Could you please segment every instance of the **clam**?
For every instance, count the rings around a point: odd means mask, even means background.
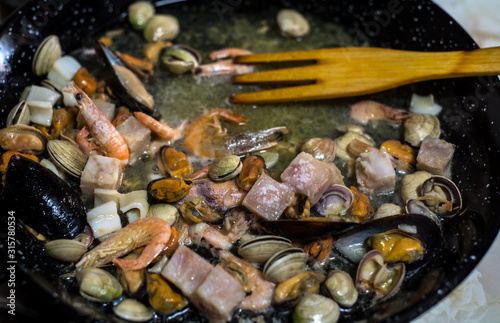
[[[409,263],[420,260],[424,256],[425,248],[419,238],[419,237],[408,232],[398,229],[394,229],[386,232],[371,235],[367,240],[367,245],[372,248],[381,252],[384,258],[384,261],[390,263],[401,262],[405,262]]]
[[[10,207],[16,209],[16,216],[27,225],[50,239],[58,239],[62,238],[73,239],[85,230],[86,222],[86,213],[84,205],[80,197],[69,184],[52,172],[39,164],[27,158],[15,154],[10,159],[5,177],[5,190],[6,196],[5,200]]]
[[[350,208],[354,200],[354,196],[351,190],[345,186],[336,184],[328,188],[320,199],[314,206],[318,213],[324,216],[329,217],[333,217],[346,214]]]
[[[404,210],[404,206],[398,205],[391,203],[384,203],[378,207],[375,213],[372,218],[372,220],[374,220],[390,216],[403,214]]]
[[[143,35],[145,39],[149,42],[154,42],[164,40],[171,40],[175,38],[178,34],[180,29],[178,19],[171,15],[156,14],[148,20],[143,31]]]
[[[145,26],[147,22],[150,18],[154,16],[155,12],[155,7],[148,1],[138,1],[128,6],[128,18],[133,27],[138,30],[142,30]]]
[[[204,222],[211,223],[216,222],[222,219],[222,215],[212,211],[210,207],[206,201],[198,197],[193,197],[186,201],[180,206],[179,211],[183,217],[185,221],[192,224]]]
[[[143,84],[135,74],[127,68],[124,65],[120,60],[115,53],[100,41],[98,41],[95,46],[97,56],[106,73],[104,73],[107,79],[107,84],[110,86],[113,93],[123,104],[133,110],[137,110],[151,115],[152,114],[156,116],[157,112],[154,108],[154,100],[152,96],[145,88]]]
[[[249,191],[253,185],[257,180],[262,173],[267,173],[266,168],[266,164],[264,158],[256,155],[252,155],[245,158],[242,163],[242,168],[236,182],[239,187],[247,191]]]
[[[377,250],[373,250],[368,253],[365,256],[359,264],[356,277],[356,285],[359,293],[364,294],[375,292],[374,302],[382,301],[392,296],[398,292],[406,274],[406,269],[404,263],[398,263],[391,267],[388,267],[385,263],[382,254]]]
[[[276,18],[278,26],[282,35],[286,37],[302,37],[308,34],[310,29],[309,23],[305,17],[299,12],[293,9],[281,9],[278,13]]]
[[[145,268],[138,270],[129,270],[125,271],[118,266],[116,273],[119,281],[125,293],[128,297],[141,299],[145,295],[146,289],[146,270]],[[131,259],[133,260],[138,258],[139,254],[135,253],[131,253],[126,256],[122,259]]]
[[[7,126],[8,127],[17,124],[21,124],[28,125],[30,122],[30,110],[28,105],[25,101],[21,101],[10,111],[7,117],[6,127]]]
[[[350,131],[348,131],[343,135],[339,137],[334,140],[337,148],[336,152],[336,156],[343,160],[347,162],[355,160],[357,158],[353,154],[348,151],[348,147],[351,142],[356,139],[360,141],[365,144],[373,146],[374,145],[374,141],[371,137],[366,134]]]
[[[123,290],[118,280],[110,273],[102,269],[98,268],[88,267],[78,271],[76,277],[80,295],[93,301],[100,302],[109,302],[119,298],[122,294]]]
[[[179,201],[187,195],[192,185],[193,181],[189,179],[175,178],[160,178],[152,181],[148,184],[147,189],[148,195],[155,200],[159,202],[167,202],[165,203],[175,202]]]
[[[81,242],[73,240],[67,239],[56,239],[48,242],[44,244],[45,251],[48,255],[56,259],[66,262],[74,262],[78,261],[81,257],[87,250],[87,245]]]
[[[267,235],[258,236],[249,240],[244,243],[242,243],[238,249],[238,254],[245,259],[253,263],[263,264],[273,255],[282,250],[286,249],[291,248],[291,241],[285,238],[279,236]]]
[[[135,322],[145,322],[151,320],[154,316],[153,311],[142,303],[134,299],[127,298],[123,300],[117,305],[113,307],[113,312],[119,317],[128,321]]]
[[[178,75],[188,72],[193,70],[200,65],[201,61],[201,56],[198,51],[186,45],[181,45],[179,44],[177,45],[170,46],[163,48],[160,59],[164,66],[171,72]]]
[[[158,204],[150,205],[147,215],[147,217],[157,217],[167,222],[172,226],[175,224],[180,215],[177,209],[177,208],[172,205],[164,203],[162,203]]]
[[[434,212],[441,216],[447,217],[451,217],[457,214],[462,209],[462,199],[461,194],[457,186],[449,179],[443,176],[435,175],[425,181],[421,186],[421,190],[420,194],[425,200],[427,204],[431,207]]]
[[[293,316],[293,323],[311,323],[315,322],[330,323],[334,323],[338,321],[340,314],[340,309],[337,303],[330,298],[316,294],[306,294],[294,309]]]
[[[434,138],[439,138],[441,132],[440,123],[439,119],[436,116],[428,114],[414,114],[404,120],[404,136],[405,140],[413,146],[418,147],[420,146],[424,138],[428,136],[428,135]]]
[[[287,307],[295,305],[306,293],[318,293],[320,288],[320,284],[324,281],[325,277],[318,273],[310,271],[303,271],[276,286],[273,295],[273,302],[280,305],[280,307]]]
[[[346,272],[339,270],[332,270],[329,274],[324,284],[325,289],[327,294],[343,307],[352,307],[356,302],[358,298],[358,292],[350,275]]]
[[[241,171],[242,167],[242,163],[239,157],[235,155],[227,155],[216,160],[212,165],[209,170],[209,176],[212,180],[217,181],[224,181],[229,180],[239,175]]]
[[[334,160],[336,153],[336,144],[332,139],[324,137],[326,138],[313,138],[309,139],[302,145],[301,150],[302,151],[310,154],[317,159],[323,161],[327,162],[331,162]]]
[[[400,191],[402,200],[405,204],[409,200],[418,198],[420,195],[421,187],[424,182],[433,175],[425,171],[416,171],[415,173],[409,174],[403,177],[401,184],[401,187]]]
[[[60,168],[73,177],[80,178],[83,171],[87,162],[87,159],[85,155],[75,143],[69,141],[63,140],[50,140],[47,145],[47,150],[53,162]]]
[[[57,60],[61,58],[62,54],[61,46],[59,40],[59,38],[55,35],[50,35],[44,39],[38,47],[34,55],[32,65],[33,72],[38,76],[41,76],[48,73],[48,72]]]
[[[265,278],[270,281],[277,284],[284,282],[298,273],[304,270],[308,258],[304,251],[300,248],[287,248],[276,253],[268,259],[264,266],[263,271]]]
[[[16,124],[0,130],[0,146],[7,151],[15,151],[23,153],[39,155],[44,152],[48,141],[41,131],[36,128],[22,124]]]

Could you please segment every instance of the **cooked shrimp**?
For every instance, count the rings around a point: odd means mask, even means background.
[[[106,117],[95,105],[89,97],[72,82],[70,85],[73,94],[76,100],[79,109],[87,124],[89,132],[96,141],[104,150],[107,156],[119,159],[123,168],[127,165],[129,157],[129,150],[126,141]]]
[[[227,134],[227,130],[222,128],[219,118],[228,121],[238,123],[243,123],[247,121],[246,117],[240,114],[236,114],[229,110],[223,109],[216,109],[205,113],[187,127],[184,139],[185,146],[195,154],[202,157],[213,158],[218,158],[230,154],[240,155],[246,153],[266,149],[275,145],[288,131],[285,127],[278,127],[265,130],[255,131],[250,131],[233,134]]]
[[[252,293],[243,300],[240,306],[241,308],[253,311],[259,311],[268,308],[271,304],[275,286],[274,284],[266,280],[262,272],[260,271],[250,263],[242,259],[235,256],[230,252],[226,250],[222,250],[219,254],[220,259],[238,264],[245,272],[251,284]]]
[[[241,238],[248,230],[250,226],[250,222],[246,218],[244,212],[240,212],[236,221],[231,227],[231,228],[226,236],[219,230],[212,226],[208,226],[204,231],[202,236],[205,241],[215,248],[224,250],[228,250],[232,247],[233,243]]]
[[[385,120],[398,123],[402,121],[405,118],[409,117],[411,113],[407,111],[393,108],[377,102],[369,100],[364,100],[366,101],[361,101],[355,104],[351,107],[350,114],[351,118],[363,124],[367,123],[371,120]]]
[[[142,112],[134,112],[135,118],[142,124],[152,131],[157,135],[163,139],[171,141],[175,141],[181,136],[183,131],[185,127],[185,122],[182,123],[178,128],[174,130],[169,126],[165,124],[158,121],[152,117]]]
[[[253,66],[249,65],[241,64],[235,64],[231,58],[226,60],[222,60],[211,63],[205,64],[199,66],[194,70],[194,74],[198,76],[208,76],[228,74],[240,74],[249,73],[253,71]]]
[[[92,140],[91,135],[86,126],[84,126],[78,133],[75,139],[76,142],[80,148],[85,154],[88,157],[93,154],[95,154],[104,155],[105,153],[101,146],[100,146]]]
[[[209,54],[210,59],[213,60],[217,60],[225,58],[233,58],[239,56],[254,54],[250,51],[245,49],[237,48],[226,48],[220,50],[214,51]]]
[[[125,271],[132,270],[138,270],[147,267],[165,248],[170,240],[171,230],[169,223],[159,218],[153,217],[147,217],[135,221],[129,224],[125,227],[117,231],[107,238],[93,249],[86,253],[76,265],[79,270],[88,267],[98,267],[106,265],[111,261]],[[131,260],[127,259],[116,259],[127,254],[133,250],[142,246],[146,246],[138,259]]]

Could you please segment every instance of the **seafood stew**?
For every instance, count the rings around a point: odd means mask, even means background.
[[[369,307],[366,303],[358,304],[351,311],[343,307],[340,320],[362,319],[366,314],[377,320],[409,320],[437,302],[464,278],[478,262],[495,236],[498,229],[497,209],[498,171],[493,167],[492,160],[498,157],[498,130],[491,126],[498,118],[493,106],[499,104],[498,93],[493,79],[479,78],[424,83],[372,96],[368,98],[398,107],[408,107],[411,93],[432,94],[444,109],[440,116],[444,140],[456,145],[454,160],[452,174],[462,196],[463,209],[459,215],[443,222],[444,246],[439,254],[432,256],[433,262],[421,270],[408,265],[406,270],[414,273],[410,280],[405,281],[397,297],[384,300],[361,313],[359,309]],[[356,4],[347,9],[347,4],[341,4],[324,12],[325,6],[317,2],[311,2],[309,7],[300,3],[293,3],[297,9],[344,26],[335,31],[341,36],[333,41],[328,40],[320,46],[373,45],[409,49],[421,49],[430,44],[428,48],[439,50],[471,48],[475,46],[461,29],[455,26],[454,32],[463,35],[449,43],[441,43],[446,36],[432,36],[418,31],[419,24],[404,18],[408,10],[412,15],[425,10],[433,14],[420,18],[435,20],[447,17],[431,4],[405,3],[404,10],[396,14],[397,20],[382,28],[379,22],[380,34],[367,32],[363,34],[362,22],[370,19],[374,4]],[[297,106],[277,107],[257,107],[229,106],[222,99],[227,96],[223,90],[219,98],[212,98],[213,104],[206,106],[207,98],[202,98],[192,104],[196,110],[190,111],[181,107],[176,119],[168,122],[173,127],[180,125],[185,117],[191,122],[206,109],[229,108],[235,113],[247,116],[249,120],[245,126],[236,126],[225,122],[228,132],[286,126],[289,134],[281,130],[285,150],[279,164],[270,169],[280,175],[295,157],[296,152],[285,152],[294,149],[293,140],[300,142],[309,137],[337,136],[328,131],[309,126],[321,123],[333,109],[318,108],[313,104],[304,104],[309,111]],[[49,288],[54,290],[63,299],[70,299],[69,303],[83,313],[97,312],[98,318],[106,320],[118,320],[111,313],[110,306],[104,307],[92,302],[82,301],[75,289],[74,280],[62,280],[50,268],[64,269],[64,265],[60,263],[54,267],[54,260],[40,253],[38,249],[24,248],[30,243],[23,240],[23,261],[26,271],[36,277],[43,273],[40,279],[51,284]],[[24,72],[23,79],[2,85],[5,90],[5,121],[11,107],[16,104],[24,86],[40,82],[27,70],[17,65],[12,57],[12,73],[7,77],[18,78]],[[95,25],[76,28],[77,36],[70,40],[69,34],[60,35],[64,53],[72,53],[86,42],[90,43],[105,32],[106,23],[94,17]],[[377,144],[388,138],[400,138],[399,129],[385,123],[369,122],[365,128]],[[217,11],[192,1],[188,3],[165,8],[165,12],[178,10],[179,15],[196,12],[195,5],[201,13],[210,11],[215,21],[221,23]],[[231,15],[225,19],[237,19],[238,15],[250,16],[261,11],[260,2],[251,5],[244,3],[230,8]],[[359,99],[325,102],[325,106],[334,105],[343,119],[349,118],[349,107],[360,100]],[[77,4],[65,4],[62,10],[72,9],[80,13],[99,16],[96,4],[91,2],[81,9]],[[20,48],[29,53],[34,52],[39,42],[51,33],[49,24],[40,29],[39,39],[31,44],[24,43]],[[314,114],[307,122],[307,126],[292,123],[292,119],[287,115]],[[261,315],[289,320],[290,311],[271,310]],[[177,315],[193,320],[203,319],[191,306]],[[124,183],[135,183],[146,176],[140,173],[125,172]],[[121,3],[108,6],[109,12],[121,13],[126,12],[127,6]],[[274,118],[263,118],[248,109],[259,111],[274,111]],[[392,197],[383,194],[375,203],[377,207],[384,202],[393,202]],[[157,161],[152,159],[138,162],[144,170]],[[200,82],[224,83],[229,80],[223,76],[219,79],[212,78]],[[200,247],[195,250],[209,260],[212,256],[209,251]],[[233,317],[254,317],[250,311],[239,311]],[[234,253],[220,252],[220,258],[233,261]],[[179,37],[189,37],[189,27],[183,27],[182,22]],[[405,27],[414,38],[397,37]],[[347,185],[351,177],[346,176],[347,166],[339,164]],[[185,87],[191,77],[183,76],[176,80]],[[195,42],[180,38],[186,44],[204,47]],[[20,162],[12,161],[10,165],[12,173]],[[95,34],[87,37],[86,30],[95,28]],[[192,163],[198,171],[203,162],[196,161]],[[205,55],[219,47],[204,49]],[[155,83],[151,81],[148,88],[154,92]],[[133,184],[143,188],[149,181],[144,179],[145,183]],[[132,30],[128,30],[129,37],[137,37]],[[170,95],[166,100],[175,100],[176,95]],[[136,190],[131,186],[121,193]],[[276,5],[277,9],[292,2]],[[164,105],[172,105],[173,101],[165,101]],[[338,122],[332,121],[331,127],[335,128]],[[32,239],[29,235],[18,239]],[[128,50],[128,54],[141,55]],[[438,28],[423,24],[427,28]],[[3,190],[2,198],[8,194]],[[19,226],[18,235],[23,232]],[[217,115],[225,115],[222,110]],[[350,37],[342,38],[344,33]],[[82,277],[79,284],[84,285]],[[274,39],[280,39],[277,34]]]

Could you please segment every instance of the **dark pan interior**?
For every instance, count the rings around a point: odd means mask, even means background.
[[[479,77],[428,82],[407,86],[408,91],[424,94],[433,93],[444,109],[441,115],[443,132],[446,140],[457,145],[452,177],[461,190],[466,212],[447,222],[444,228],[445,246],[429,267],[405,283],[402,290],[397,296],[362,313],[344,314],[344,320],[409,321],[434,305],[453,290],[476,266],[491,245],[500,227],[500,176],[498,167],[500,140],[500,111],[499,80],[495,77]],[[91,0],[85,1],[55,0],[41,1],[31,2],[9,18],[0,31],[0,127],[4,127],[7,114],[16,103],[24,87],[42,81],[31,74],[31,59],[36,48],[42,39],[51,34],[59,35],[65,53],[78,48],[81,42],[97,34],[114,22],[124,17],[129,1]],[[478,47],[462,28],[432,2],[424,0],[391,1],[331,1],[327,0],[301,1],[283,0],[281,5],[322,15],[343,26],[362,43],[367,41],[373,46],[414,50],[437,51],[472,49]],[[31,268],[43,269],[45,258],[26,250],[17,256],[19,275],[28,279],[25,288],[33,288],[45,306],[58,308],[59,314],[76,321],[117,320],[110,313],[110,307],[103,307],[84,301],[72,291],[61,288],[65,283]],[[249,13],[265,9],[268,1],[218,0],[212,2],[214,10],[208,14],[223,15],[238,11]],[[190,310],[177,316],[197,321],[202,318]],[[394,92],[389,91],[369,97],[375,99],[389,96]],[[188,6],[195,6],[198,1],[187,1]],[[282,320],[289,320],[288,316],[282,315]],[[159,1],[163,4],[177,1]],[[1,247],[5,250],[5,239]],[[269,316],[278,315],[270,311]],[[8,210],[2,210],[3,217]]]

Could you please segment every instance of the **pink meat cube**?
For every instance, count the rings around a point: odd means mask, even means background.
[[[122,169],[120,159],[96,155],[91,155],[88,160],[81,177],[80,182],[80,186],[82,193],[85,197],[92,197],[94,193],[94,189],[104,189],[117,190],[121,184],[122,174]]]
[[[194,293],[191,298],[192,303],[211,321],[218,320],[226,321],[230,319],[231,314],[235,310],[245,297],[245,293],[240,283],[233,278],[230,274],[226,272],[223,268],[216,266],[207,276],[203,282]]]
[[[254,184],[244,199],[242,204],[250,210],[260,216],[268,220],[277,220],[281,215],[287,206],[290,205],[295,194],[292,188],[287,185],[278,182],[266,174],[261,174],[258,180]]]
[[[209,273],[213,270],[213,266],[203,258],[193,251],[184,245],[180,245],[176,250],[160,274],[180,289],[189,299],[203,282]]]
[[[339,170],[334,164],[318,160],[308,153],[300,152],[280,176],[281,180],[295,189],[296,192],[303,194],[309,197],[311,204],[315,204],[321,197],[328,187],[334,184],[343,184],[343,178]]]
[[[122,135],[126,142],[129,149],[130,155],[129,162],[132,162],[146,150],[147,146],[150,142],[151,136],[151,131],[137,120],[135,117],[128,117],[124,122],[117,126],[118,132]]]
[[[361,191],[365,193],[382,192],[386,192],[394,190],[395,186],[395,171],[392,165],[389,155],[384,151],[374,150],[369,151],[361,154],[359,158],[356,161],[356,179]]]
[[[456,146],[443,140],[427,136],[422,142],[422,143],[417,156],[417,169],[427,171],[433,174],[448,176],[449,174],[449,170]]]

